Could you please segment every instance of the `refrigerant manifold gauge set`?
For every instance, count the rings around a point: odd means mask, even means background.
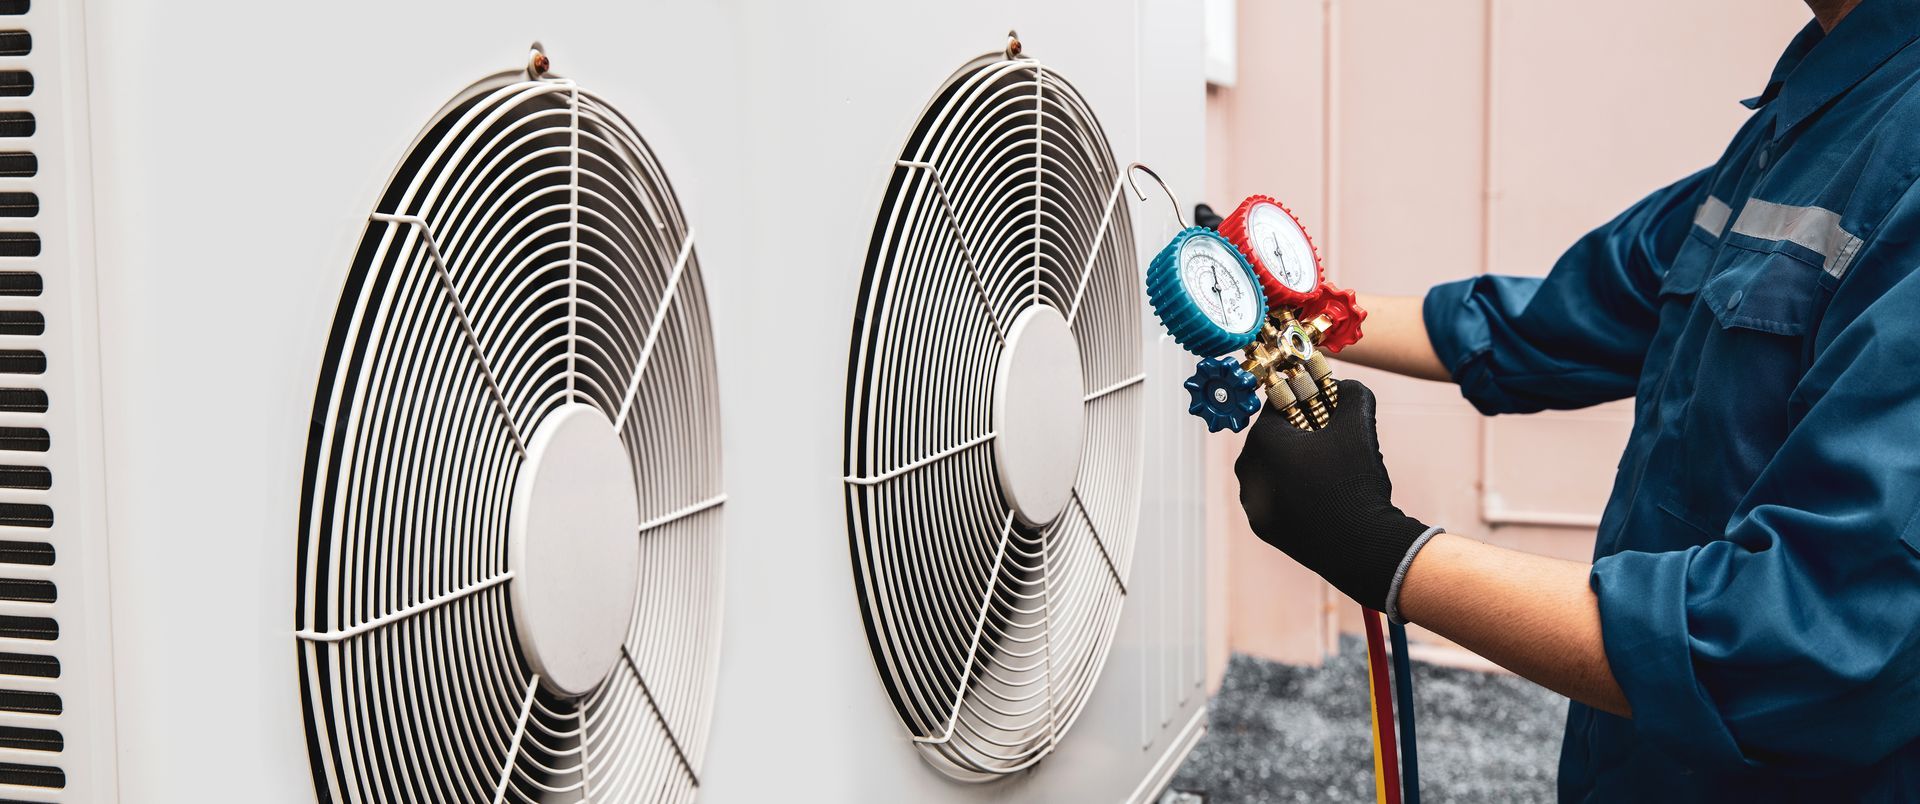
[[[1360,340],[1365,311],[1357,305],[1355,293],[1327,283],[1319,255],[1303,225],[1286,206],[1268,196],[1256,195],[1243,200],[1215,229],[1187,225],[1154,256],[1145,274],[1149,300],[1162,325],[1179,344],[1201,358],[1185,386],[1191,397],[1188,412],[1205,420],[1210,431],[1244,429],[1260,409],[1262,395],[1295,428],[1313,431],[1328,426],[1339,395],[1326,357]],[[1387,804],[1418,804],[1418,784],[1412,704],[1413,688],[1404,624],[1391,623],[1384,630],[1381,613],[1362,608],[1368,647],[1369,705],[1372,723],[1376,801]],[[1169,187],[1149,168],[1136,162],[1128,167],[1129,182],[1137,170],[1155,178],[1179,212],[1183,209]],[[1394,647],[1390,675],[1386,647],[1389,633]],[[1396,737],[1395,698],[1400,715]],[[1146,198],[1135,184],[1135,197]]]
[[[1304,227],[1285,205],[1265,195],[1245,199],[1215,230],[1200,225],[1183,228],[1154,257],[1145,273],[1149,300],[1160,321],[1179,344],[1201,358],[1185,386],[1191,396],[1190,413],[1205,420],[1210,431],[1241,431],[1260,409],[1262,396],[1300,430],[1326,427],[1338,399],[1327,356],[1359,340],[1366,312],[1356,304],[1355,293],[1327,283],[1318,253]],[[1160,181],[1150,168],[1135,162],[1128,170],[1144,172]]]

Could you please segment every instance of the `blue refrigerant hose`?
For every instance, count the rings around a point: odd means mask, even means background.
[[[1389,633],[1392,649],[1393,673],[1399,725],[1402,800],[1403,804],[1419,804],[1419,792],[1412,679],[1405,625],[1389,620]]]

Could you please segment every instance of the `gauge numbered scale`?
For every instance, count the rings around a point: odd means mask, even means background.
[[[1276,306],[1297,307],[1311,300],[1324,284],[1324,273],[1315,246],[1302,224],[1284,205],[1267,196],[1257,195],[1248,198],[1220,224],[1220,234],[1245,251],[1259,275],[1262,288],[1270,304]]]
[[[1190,227],[1177,234],[1152,261],[1148,271],[1149,300],[1168,330],[1181,346],[1202,357],[1212,357],[1236,350],[1257,337],[1266,318],[1267,302],[1255,272],[1237,248],[1220,234],[1204,227]]]

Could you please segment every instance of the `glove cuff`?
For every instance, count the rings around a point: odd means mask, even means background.
[[[1445,532],[1441,526],[1431,526],[1419,535],[1409,547],[1394,573],[1387,591],[1382,611],[1393,623],[1405,625],[1408,621],[1399,613],[1399,596],[1407,573],[1417,554],[1432,537]]]

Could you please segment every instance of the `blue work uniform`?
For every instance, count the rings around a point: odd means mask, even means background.
[[[1577,408],[1632,395],[1636,417],[1598,533],[1590,585],[1598,596],[1605,652],[1635,716],[1628,720],[1571,704],[1560,768],[1560,797],[1570,801],[1920,801],[1920,271],[1920,0],[1866,0],[1828,34],[1810,23],[1787,47],[1762,95],[1743,102],[1755,111],[1714,166],[1654,193],[1576,243],[1543,278],[1484,276],[1433,288],[1423,314],[1434,347],[1471,403],[1486,414]]]

